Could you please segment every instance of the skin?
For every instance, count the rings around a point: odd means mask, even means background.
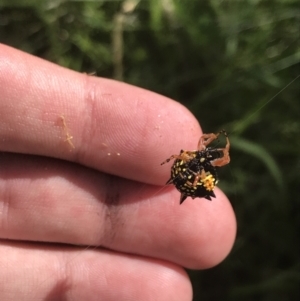
[[[184,107],[168,98],[127,84],[74,72],[4,45],[0,45],[0,151],[0,300],[165,300],[192,300],[192,288],[184,268],[203,269],[215,266],[227,256],[233,245],[236,232],[236,222],[232,208],[226,196],[216,187],[215,191],[217,198],[212,201],[189,198],[179,206],[179,192],[172,186],[163,186],[169,177],[172,162],[159,166],[162,161],[183,149],[194,150],[202,133],[196,118]]]

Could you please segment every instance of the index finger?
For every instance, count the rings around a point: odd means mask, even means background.
[[[195,149],[201,132],[198,122],[192,114],[184,107],[178,103],[155,93],[126,84],[106,79],[90,76],[72,71],[6,46],[0,44],[0,92],[1,98],[0,107],[1,115],[0,135],[2,139],[0,143],[0,150],[5,151],[41,155],[59,158],[79,163],[112,174],[131,179],[153,184],[163,184],[167,179],[169,171],[168,167],[161,167],[160,163],[174,153],[179,153],[180,149]]]

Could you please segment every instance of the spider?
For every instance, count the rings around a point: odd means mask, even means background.
[[[188,196],[194,198],[205,198],[211,201],[211,197],[216,197],[213,190],[218,182],[217,172],[215,167],[222,167],[230,162],[229,150],[230,144],[226,131],[224,129],[218,133],[203,134],[199,140],[197,150],[189,151],[185,150],[181,150],[179,155],[173,155],[160,164],[162,165],[174,159],[175,160],[171,168],[171,176],[166,184],[173,184],[181,194],[180,199],[180,203],[181,205]],[[226,144],[224,148],[217,148],[207,147],[211,142],[218,138],[221,133],[226,137]]]

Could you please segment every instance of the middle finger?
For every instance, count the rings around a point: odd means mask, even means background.
[[[103,246],[114,250],[153,257],[168,260],[190,268],[201,268],[213,265],[227,255],[233,243],[235,232],[235,224],[232,209],[224,195],[217,191],[217,198],[212,202],[200,199],[187,201],[184,205],[179,206],[179,193],[171,187],[163,188],[147,185],[100,173],[78,165],[54,159],[32,156],[9,154],[2,154],[0,161],[0,192],[3,211],[0,231],[2,238],[59,242],[86,245]]]

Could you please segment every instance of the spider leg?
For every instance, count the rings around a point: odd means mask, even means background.
[[[200,173],[197,173],[193,182],[192,186],[195,187],[196,187],[198,182],[199,182],[199,179],[204,179],[206,176],[206,174],[203,168]]]
[[[207,134],[203,134],[200,138],[198,144],[198,150],[205,150],[207,146],[208,145],[214,140],[218,138],[218,137],[221,133],[224,134],[227,139],[227,142],[229,142],[227,136],[227,132],[224,130],[222,130],[216,134],[212,133]]]
[[[229,139],[226,132],[224,130],[223,132],[226,138],[226,144],[225,148],[219,148],[214,150],[218,151],[223,152],[223,157],[221,158],[216,159],[212,161],[211,160],[211,165],[220,167],[225,165],[229,163],[230,162],[230,158],[229,154],[230,144]]]
[[[167,159],[163,162],[160,164],[163,165],[169,162],[173,159],[181,159],[181,156],[179,155],[173,155]]]
[[[169,158],[165,160],[165,161],[161,163],[161,165],[165,165],[164,164],[169,162],[173,159],[177,159],[182,160],[185,162],[187,162],[187,161],[192,159],[194,157],[190,154],[194,153],[190,151],[182,151],[180,155],[173,155]]]
[[[209,134],[203,134],[200,138],[199,140],[197,149],[200,150],[205,150],[207,145],[209,145],[213,140],[217,139],[217,138],[219,134],[219,133],[217,134],[211,133]]]

